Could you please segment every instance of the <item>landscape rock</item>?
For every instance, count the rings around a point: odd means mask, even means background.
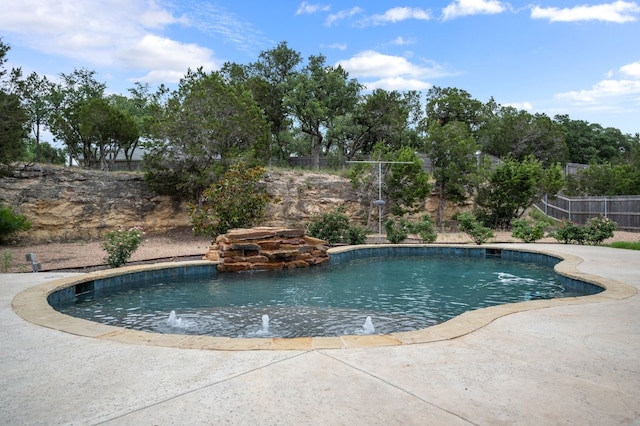
[[[216,244],[211,245],[203,259],[222,262],[217,267],[219,272],[232,272],[256,270],[276,270],[298,268],[321,264],[327,262],[329,258],[325,241],[314,238],[306,237],[302,229],[270,227],[261,227],[250,229],[235,229],[216,238]],[[257,238],[262,235],[262,240]]]

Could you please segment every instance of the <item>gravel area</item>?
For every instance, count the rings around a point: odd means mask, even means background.
[[[31,272],[31,265],[26,261],[25,254],[34,253],[37,261],[41,263],[41,271],[88,271],[106,268],[104,261],[106,253],[101,247],[101,241],[91,241],[60,243],[24,244],[9,246],[0,246],[0,255],[9,251],[12,257],[11,268],[6,272]],[[182,229],[159,235],[145,235],[142,246],[133,254],[130,264],[163,261],[195,260],[201,259],[207,250],[211,241],[209,237],[194,237],[190,229]],[[465,233],[439,233],[436,243],[472,244],[470,239]],[[604,242],[621,241],[640,242],[640,233],[624,232],[616,232],[613,238]],[[521,242],[512,237],[510,232],[499,232],[488,242]],[[558,243],[554,238],[545,238],[537,243]],[[370,236],[370,242],[380,242],[380,237]]]

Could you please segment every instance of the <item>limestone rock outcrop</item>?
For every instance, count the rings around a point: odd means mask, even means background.
[[[302,229],[271,227],[258,227],[249,229],[235,229],[217,237],[215,241],[203,258],[214,261],[220,261],[218,272],[229,272],[259,270],[280,270],[317,265],[330,261],[325,241],[307,236]]]
[[[167,196],[159,196],[149,189],[139,173],[112,173],[71,168],[33,165],[19,169],[11,176],[0,179],[0,203],[11,206],[19,213],[25,215],[32,225],[26,236],[33,241],[91,239],[99,236],[102,231],[113,229],[140,226],[147,232],[162,232],[190,225],[186,207]]]

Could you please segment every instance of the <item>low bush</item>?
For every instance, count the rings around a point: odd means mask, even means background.
[[[419,236],[420,240],[424,243],[431,243],[435,242],[437,238],[437,234],[434,228],[434,224],[431,218],[427,215],[423,215],[419,221],[414,223],[410,223],[410,232]]]
[[[125,265],[129,260],[132,255],[142,243],[143,232],[141,227],[134,227],[127,230],[122,229],[104,232],[102,236],[102,243],[101,247],[107,252],[107,256],[104,261],[110,266],[114,268]]]
[[[0,204],[0,244],[3,244],[7,242],[10,236],[18,232],[30,229],[31,224],[24,215],[15,213],[11,207],[5,207]]]
[[[612,237],[617,226],[616,222],[606,217],[594,217],[587,221],[585,227],[586,239],[589,244],[599,245],[605,240]]]
[[[407,220],[403,218],[395,219],[391,218],[384,222],[384,228],[386,233],[386,237],[389,242],[393,244],[398,244],[406,240],[412,228],[411,223]]]
[[[486,227],[478,220],[474,214],[467,212],[458,214],[457,219],[459,223],[459,229],[467,234],[475,243],[479,245],[494,237],[494,233],[490,228]]]
[[[608,238],[613,237],[617,224],[610,219],[603,217],[595,217],[587,221],[584,226],[576,224],[565,219],[562,223],[560,227],[550,233],[553,238],[566,244],[589,244],[598,245]]]
[[[327,241],[328,245],[347,244],[353,245],[366,243],[366,233],[365,229],[356,225],[351,225],[348,217],[344,212],[344,208],[340,207],[333,211],[314,216],[306,228],[307,235]]]
[[[521,240],[526,243],[534,242],[544,237],[545,225],[544,223],[539,221],[533,222],[529,221],[525,219],[515,219],[511,221],[512,229],[512,236]]]

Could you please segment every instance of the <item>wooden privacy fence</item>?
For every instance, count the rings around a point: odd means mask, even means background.
[[[559,196],[552,198],[545,196],[545,198],[538,202],[536,206],[547,215],[559,220],[566,219],[572,222],[583,225],[591,218],[601,216],[606,217],[616,222],[618,230],[640,231],[640,196],[606,196],[573,197]]]

